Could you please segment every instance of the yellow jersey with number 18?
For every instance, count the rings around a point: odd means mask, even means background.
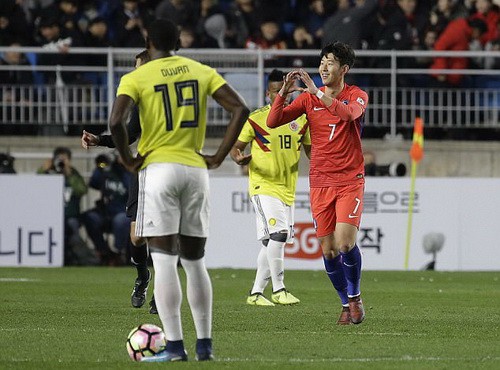
[[[277,128],[269,129],[266,124],[267,117],[270,111],[270,104],[251,113],[240,134],[238,140],[247,143],[251,143],[251,150],[252,158],[249,164],[249,196],[260,194],[274,197],[289,205],[293,204],[295,198],[296,184],[298,176],[298,168],[301,148],[302,144],[311,145],[309,126],[305,114],[287,124]]]
[[[126,95],[132,98],[139,108],[140,120],[142,132],[138,146],[138,150],[141,155],[147,155],[142,168],[151,163],[166,162],[172,162],[197,167],[206,167],[204,159],[196,153],[202,150],[205,138],[206,124],[207,97],[212,95],[227,82],[212,68],[191,59],[179,56],[171,56],[153,60],[122,77],[116,95]]]

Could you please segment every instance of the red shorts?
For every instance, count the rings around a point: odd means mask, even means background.
[[[316,188],[310,188],[310,195],[311,209],[315,226],[317,237],[324,237],[334,232],[337,223],[347,223],[355,226],[359,228],[363,206],[364,184],[353,184],[351,185]]]

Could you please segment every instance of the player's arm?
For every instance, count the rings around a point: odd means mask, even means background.
[[[129,141],[126,123],[127,119],[134,104],[135,103],[133,99],[127,95],[122,94],[117,97],[113,105],[110,118],[110,122],[109,124],[113,140],[119,153],[125,167],[130,171],[135,172],[140,167],[144,160],[142,156],[133,157],[129,145]]]
[[[295,83],[298,77],[298,71],[295,70],[290,72],[285,76],[284,83],[277,95],[272,106],[266,121],[266,127],[275,128],[290,122],[304,113],[305,113],[298,105],[293,103],[285,108],[284,105],[288,94],[295,91],[302,91],[302,89],[298,88]]]
[[[246,165],[250,162],[252,158],[252,154],[251,153],[246,155],[245,156],[244,151],[248,143],[247,143],[237,140],[230,152],[230,156],[234,162],[241,166]]]
[[[218,149],[214,155],[203,155],[208,169],[214,169],[220,166],[224,159],[228,154],[236,141],[241,130],[248,117],[250,112],[244,101],[236,91],[227,84],[225,84],[218,88],[212,96],[217,102],[220,105],[231,114],[231,118],[226,129],[226,131],[222,141]]]
[[[87,130],[83,130],[81,140],[81,144],[84,149],[94,146],[101,146],[111,148],[116,148],[112,138],[112,135],[96,135],[86,131]],[[129,145],[135,142],[139,137],[141,133],[141,130],[139,118],[139,113],[136,105],[132,111],[128,125],[127,125]]]
[[[299,73],[300,78],[306,86],[305,90],[312,95],[316,95],[322,102],[325,105],[329,112],[339,117],[341,120],[351,122],[362,116],[366,108],[367,96],[364,92],[360,97],[346,105],[339,100],[328,96],[318,89],[312,79],[306,71],[301,69]]]

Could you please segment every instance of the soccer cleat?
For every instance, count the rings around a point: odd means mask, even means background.
[[[350,298],[349,299],[349,307],[351,319],[352,324],[357,324],[361,323],[364,319],[365,317],[365,313],[362,301],[360,295],[358,295],[358,296]]]
[[[210,361],[214,360],[214,358],[212,348],[212,341],[209,337],[205,339],[197,339],[196,348],[196,357],[195,357],[197,361]]]
[[[272,301],[277,304],[286,305],[291,305],[300,303],[300,300],[297,298],[284,288],[278,291],[273,293],[272,296]]]
[[[153,356],[145,357],[141,358],[141,362],[169,362],[186,361],[188,360],[187,353],[185,350],[181,353],[170,352],[166,350],[164,350]]]
[[[351,322],[350,310],[348,306],[344,307],[343,306],[341,314],[337,322],[337,325],[349,325],[353,322]]]
[[[266,298],[262,293],[256,293],[249,295],[247,298],[246,303],[250,305],[261,306],[274,306],[274,303],[273,303]]]
[[[146,300],[146,295],[150,279],[151,279],[151,274],[148,269],[148,276],[147,280],[143,280],[139,278],[136,279],[131,297],[131,302],[133,307],[138,308],[142,307],[144,304]]]
[[[158,314],[158,312],[154,296],[154,294],[149,304],[150,307],[149,312],[151,314]]]

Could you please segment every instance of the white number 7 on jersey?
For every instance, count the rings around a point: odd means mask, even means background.
[[[336,126],[336,124],[329,124],[330,128],[331,126],[332,128],[329,138],[329,141],[333,139],[331,138],[333,138]]]

